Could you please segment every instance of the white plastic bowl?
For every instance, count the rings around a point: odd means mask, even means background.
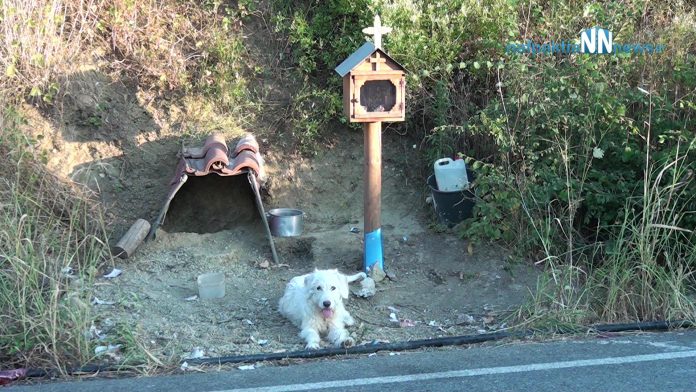
[[[224,273],[207,273],[198,276],[197,281],[200,299],[215,299],[224,297],[225,293],[225,277]]]

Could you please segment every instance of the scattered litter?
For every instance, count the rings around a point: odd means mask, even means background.
[[[185,359],[197,359],[204,358],[205,356],[205,352],[203,349],[199,347],[195,347],[192,351],[192,352],[186,355],[185,354]]]
[[[198,299],[198,295],[193,295],[188,297],[187,297],[183,300],[188,301],[194,301]]]
[[[265,339],[260,339],[256,342],[261,346],[264,346],[268,344],[269,341]]]
[[[403,236],[402,239],[405,243],[406,242],[408,241],[408,236]]]
[[[111,271],[111,272],[103,276],[103,277],[108,279],[115,278],[122,274],[122,270],[115,268]]]
[[[360,289],[351,289],[352,293],[358,297],[367,298],[371,297],[375,295],[376,291],[375,281],[371,278],[367,277],[360,282]]]
[[[253,370],[255,369],[255,365],[242,365],[237,367],[240,370]]]
[[[275,268],[279,268],[283,267],[288,268],[290,267],[289,264],[281,263],[273,265],[270,267]]]
[[[73,268],[69,266],[67,266],[63,268],[62,267],[61,272],[62,274],[67,277],[72,276],[74,272]]]
[[[391,314],[390,312],[389,318],[391,322],[395,322],[398,323],[399,321],[399,320],[396,315],[396,314],[392,312]]]
[[[473,255],[474,250],[473,247],[473,243],[469,242],[468,246],[467,247],[467,252],[469,255]]]
[[[357,233],[355,234],[362,232],[356,227],[351,227],[349,231],[352,233]]]
[[[400,355],[400,353],[390,352],[389,355],[390,356]]]
[[[434,199],[430,196],[427,196],[425,200],[426,204],[431,204],[433,200]]]
[[[488,333],[487,332],[487,330],[485,329],[477,329],[477,333],[482,334]]]
[[[247,319],[245,319],[242,321],[248,325],[254,325],[254,324],[251,320]]]
[[[264,260],[257,262],[257,267],[261,269],[266,269],[270,268],[270,263],[269,261],[264,259]]]
[[[398,313],[399,311],[400,310],[392,306],[388,306],[387,309],[393,312]]]
[[[428,322],[428,325],[432,327],[441,327],[441,325],[435,321],[433,320],[432,320]]]
[[[400,322],[400,326],[401,328],[414,327],[416,326],[415,322],[409,319],[405,319],[401,321]]]
[[[379,265],[376,264],[371,268],[369,276],[376,282],[380,282],[384,279],[386,275],[382,269]]]
[[[470,325],[475,323],[475,318],[472,316],[468,314],[459,314],[457,320],[457,324],[466,324]]]
[[[106,338],[106,334],[103,334],[103,331],[99,329],[93,324],[92,324],[86,334],[87,338],[91,340],[94,339],[100,340],[104,340]]]
[[[376,353],[372,353],[368,355],[368,357],[372,357],[378,355]]]
[[[497,329],[507,329],[508,327],[507,323],[503,323],[499,325]]]
[[[100,355],[109,354],[117,354],[121,347],[121,344],[113,345],[109,344],[108,346],[98,346],[94,348],[95,355],[100,356]]]
[[[184,371],[188,370],[189,366],[187,362],[183,362],[181,365],[180,369],[183,371]]]
[[[108,301],[102,300],[96,297],[95,296],[91,303],[94,305],[113,305],[117,302],[113,301]]]
[[[0,371],[0,385],[5,385],[17,380],[21,379],[26,377],[27,369],[25,368],[17,368],[19,369],[8,370],[4,370]]]

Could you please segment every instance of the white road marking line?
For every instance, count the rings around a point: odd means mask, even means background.
[[[654,361],[696,357],[696,350],[686,351],[618,357],[610,357],[593,359],[542,363],[512,366],[493,367],[430,373],[404,375],[384,377],[364,378],[308,383],[224,390],[210,391],[211,392],[281,392],[305,391],[329,388],[346,388],[360,386],[421,381],[489,375],[527,372],[606,365],[615,365]]]

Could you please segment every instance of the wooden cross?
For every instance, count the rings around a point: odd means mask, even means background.
[[[382,35],[392,32],[392,27],[382,26],[380,17],[376,13],[374,20],[374,26],[366,28],[362,30],[364,34],[373,35],[373,39],[375,47],[381,49],[382,41]]]
[[[375,52],[374,57],[369,58],[369,61],[372,65],[373,71],[378,71],[379,69],[379,64],[382,63],[386,63],[386,59],[381,57],[380,52]]]

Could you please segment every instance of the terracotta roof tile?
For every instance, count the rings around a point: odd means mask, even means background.
[[[183,147],[181,154],[181,159],[177,167],[175,175],[170,184],[173,185],[178,183],[182,175],[197,176],[203,176],[213,173],[224,176],[239,175],[251,170],[262,183],[264,179],[264,168],[263,160],[259,151],[259,146],[254,136],[249,134],[240,139],[231,155],[225,140],[221,135],[215,134],[208,137],[202,147]]]

